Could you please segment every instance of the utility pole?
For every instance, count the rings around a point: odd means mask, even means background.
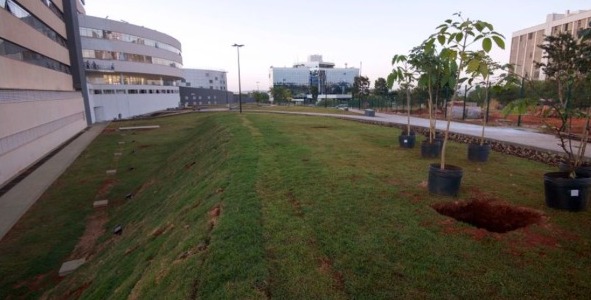
[[[238,66],[238,70],[239,88],[239,109],[240,113],[242,113],[242,109],[241,92],[241,87],[240,68],[240,60],[239,49],[245,45],[241,44],[236,44],[236,43],[232,45],[232,46],[237,48]]]

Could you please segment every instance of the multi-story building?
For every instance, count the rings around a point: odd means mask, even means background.
[[[79,0],[60,0],[26,1],[0,0],[0,187],[34,163],[87,127],[88,117],[85,113],[84,95],[85,91],[82,71],[80,67],[82,62],[79,44],[77,13],[84,13],[83,3]]]
[[[310,55],[307,62],[294,64],[292,68],[282,67],[283,68],[271,67],[270,74],[273,87],[284,87],[290,90],[294,99],[312,99],[312,90],[317,89],[319,95],[319,99],[329,98],[334,99],[351,99],[351,92],[354,82],[354,78],[359,76],[359,68],[335,68],[335,64],[330,62],[324,62],[321,55]]]
[[[181,104],[184,106],[191,106],[196,107],[214,105],[229,105],[235,103],[235,98],[233,93],[227,91],[227,80],[226,71],[220,70],[196,69],[183,69],[184,78],[180,88],[180,94]]]
[[[555,35],[562,32],[568,32],[576,37],[578,30],[589,28],[591,20],[591,10],[581,10],[577,11],[568,11],[564,14],[559,14],[555,13],[547,15],[546,22],[538,25],[517,31],[513,33],[512,38],[510,57],[510,63],[514,65],[515,69],[514,71],[517,75],[526,77],[536,80],[545,80],[545,74],[535,67],[535,62],[547,63],[547,59],[543,59],[543,51],[537,46],[543,43],[544,36]]]
[[[80,15],[79,20],[82,49],[82,53],[89,92],[90,113],[93,122],[116,119],[127,118],[165,109],[178,107],[180,102],[179,91],[179,86],[183,76],[181,46],[179,41],[170,36],[151,29],[123,22],[84,15]]]
[[[196,69],[183,69],[183,77],[184,79],[180,86],[210,89],[223,91],[227,91],[227,86],[226,71],[218,70]]]

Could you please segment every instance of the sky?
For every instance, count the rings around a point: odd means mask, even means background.
[[[237,50],[232,44],[245,44],[240,50],[240,72],[243,91],[268,90],[270,83],[269,75],[270,67],[290,67],[296,62],[306,61],[310,54],[322,54],[324,61],[336,63],[336,67],[356,67],[373,82],[380,77],[386,78],[392,69],[391,61],[394,54],[406,54],[436,31],[436,27],[457,12],[470,19],[490,22],[506,39],[506,50],[493,50],[491,57],[501,63],[508,63],[511,37],[513,32],[544,23],[547,14],[591,9],[590,0],[497,0],[493,1],[477,0],[364,0],[360,1],[342,0],[179,0],[160,0],[156,1],[134,0],[86,0],[85,10],[88,15],[126,22],[156,30],[176,38],[182,45],[184,68],[223,70],[227,72],[228,90],[238,92],[238,73]]]

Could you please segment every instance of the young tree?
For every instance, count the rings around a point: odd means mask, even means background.
[[[582,82],[591,80],[591,43],[585,41],[586,36],[583,30],[577,41],[570,33],[561,33],[556,36],[546,36],[543,44],[539,46],[544,52],[544,57],[549,61],[546,63],[536,63],[536,66],[541,68],[545,75],[555,83],[558,96],[558,103],[554,103],[555,110],[559,115],[562,122],[555,129],[560,139],[560,146],[567,155],[570,171],[570,177],[575,178],[576,176],[575,170],[582,165],[583,159],[588,138],[589,116],[589,108],[586,113],[587,124],[584,128],[583,136],[580,143],[577,148],[573,143],[571,123],[573,116],[583,114],[572,106],[572,91],[573,87]]]
[[[451,76],[448,77],[448,82],[452,89],[453,95],[451,99],[455,99],[462,83],[468,79],[466,77],[462,77],[468,66],[477,74],[488,74],[488,69],[485,64],[482,64],[482,57],[473,54],[476,52],[482,50],[486,53],[491,51],[494,43],[500,48],[504,49],[505,45],[503,36],[494,30],[493,25],[487,22],[476,20],[464,19],[460,13],[455,13],[456,20],[449,19],[437,27],[438,31],[430,36],[426,43],[432,45],[438,42],[443,48],[439,54],[447,64],[446,68]],[[449,136],[449,130],[451,122],[451,114],[448,114],[445,135],[442,149],[440,169],[445,169],[445,158],[447,141]]]
[[[271,94],[273,97],[275,102],[280,103],[284,102],[288,102],[291,98],[291,92],[290,90],[286,88],[281,86],[279,86],[271,88]]]
[[[400,88],[404,93],[406,97],[407,115],[407,126],[406,135],[411,135],[410,124],[410,113],[411,91],[415,86],[418,75],[417,71],[414,67],[409,61],[408,56],[402,55],[395,55],[392,60],[392,64],[394,68],[390,74],[388,75],[388,79],[387,83],[389,88],[393,88],[394,82],[397,82],[400,86]]]
[[[380,77],[380,78],[377,79],[374,84],[374,95],[379,96],[387,96],[389,91],[386,80],[385,79]]]
[[[362,101],[366,99],[366,98],[369,94],[370,89],[370,82],[368,78],[369,77],[361,76],[356,76],[354,79],[353,92],[353,96],[358,98],[359,100],[359,109],[361,109],[361,105]]]
[[[424,43],[419,46],[414,48],[409,56],[409,63],[421,74],[418,78],[418,86],[425,90],[428,95],[428,107],[430,126],[429,143],[432,143],[435,137],[436,119],[433,115],[434,106],[437,105],[439,93],[442,88],[444,82],[447,82],[446,73],[446,63],[441,56],[437,53],[433,43]]]
[[[315,86],[311,86],[310,90],[311,92],[312,98],[315,104],[317,102],[319,93],[318,87],[314,85]]]
[[[263,92],[255,91],[256,92],[252,92],[252,96],[257,104],[258,105],[260,105],[261,102],[266,102],[269,100],[269,96],[267,93]]]

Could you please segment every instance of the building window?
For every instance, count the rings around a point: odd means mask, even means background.
[[[133,35],[112,31],[97,29],[90,28],[80,27],[80,35],[84,37],[97,38],[113,40],[117,40],[125,42],[143,45],[150,46],[155,48],[162,49],[172,52],[176,54],[181,55],[181,51],[175,47],[168,44],[145,38]],[[1,2],[6,0],[0,0]]]
[[[142,63],[155,64],[169,66],[175,68],[182,68],[181,64],[177,62],[166,59],[145,55],[135,54],[122,52],[102,50],[93,50],[83,49],[82,54],[84,59],[90,59],[113,60],[133,62]],[[96,69],[115,69],[113,64],[97,66],[95,61],[95,65],[90,65],[86,67],[89,69],[91,68]]]
[[[5,57],[21,61],[56,71],[62,72],[67,74],[71,74],[70,67],[64,64],[43,55],[5,40],[0,39],[0,56],[5,56]]]
[[[30,13],[25,9],[21,6],[15,2],[11,0],[0,0],[0,7],[4,8],[9,13],[16,17],[36,30],[62,46],[67,48],[67,43],[65,38],[60,35],[55,31],[48,26],[35,16]]]
[[[528,35],[528,39],[530,39],[530,41],[533,37],[533,33],[529,33]]]
[[[48,7],[60,20],[64,20],[63,12],[59,10],[52,0],[39,0]]]

